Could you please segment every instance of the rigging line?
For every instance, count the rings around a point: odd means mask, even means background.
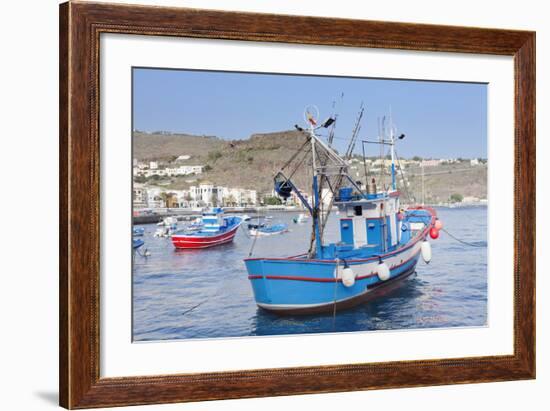
[[[460,239],[453,235],[445,229],[441,227],[441,231],[443,231],[447,234],[452,238],[460,243],[473,247],[487,248],[486,247],[488,246],[480,244],[476,244],[470,243]]]
[[[298,170],[302,164],[304,164],[305,161],[311,151],[311,148],[309,148],[309,149],[305,151],[303,156],[301,160],[296,165],[296,166],[292,172],[287,179],[288,180],[290,180]]]
[[[255,233],[251,247],[249,251],[248,257],[251,257],[253,253],[258,235],[259,230],[259,226],[257,230],[256,228],[256,233]]]
[[[248,257],[251,257],[257,240],[260,226],[260,219],[261,215],[262,214],[258,213],[258,222],[257,226],[253,240],[251,247],[249,251]]]
[[[286,167],[290,165],[307,144],[309,144],[310,138],[307,138],[305,142],[302,145],[290,158],[281,168],[281,171],[285,169]]]
[[[343,177],[342,175],[338,175],[336,180],[335,189],[335,193],[340,189],[343,182]],[[324,233],[325,228],[326,224],[328,221],[328,214],[326,218],[322,223],[320,233]],[[334,203],[335,197],[335,195],[333,195],[330,200],[328,207],[329,212],[332,208]]]
[[[400,162],[400,158],[397,152],[394,147],[395,157],[396,157],[399,168],[399,169],[403,183],[403,187],[404,187],[407,198],[409,202],[411,201],[411,197],[407,186],[408,181],[405,178],[402,167]]]
[[[363,162],[365,177],[365,184],[366,190],[368,193],[368,183],[369,185],[368,178],[368,172],[366,163],[365,148],[364,141],[362,141],[362,148],[363,158]]]

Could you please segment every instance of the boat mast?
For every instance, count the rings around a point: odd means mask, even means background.
[[[316,255],[320,258],[322,251],[322,240],[320,232],[320,212],[319,214],[320,206],[319,202],[320,200],[318,182],[319,171],[317,167],[316,150],[316,142],[319,141],[315,134],[315,127],[317,124],[316,119],[312,113],[308,113],[306,109],[306,119],[308,123],[311,144],[312,160],[312,205],[312,221],[314,233],[314,238]],[[327,147],[330,152],[332,150]],[[310,253],[312,248],[310,245]]]

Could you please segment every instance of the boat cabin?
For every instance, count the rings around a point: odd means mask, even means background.
[[[352,188],[343,188],[339,190],[338,196],[335,200],[335,204],[338,208],[341,216],[339,221],[340,235],[340,242],[336,244],[327,246],[328,248],[335,247],[332,251],[340,253],[347,251],[358,251],[361,256],[365,257],[382,254],[395,249],[402,243],[406,243],[410,237],[407,228],[403,226],[400,210],[399,191],[386,192],[364,195],[353,194]]]
[[[219,231],[221,227],[225,225],[224,214],[223,209],[219,207],[214,207],[202,213],[202,220],[203,226],[202,230],[205,231],[213,231],[211,232]]]

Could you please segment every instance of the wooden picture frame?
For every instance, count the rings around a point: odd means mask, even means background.
[[[528,379],[535,378],[535,32],[291,16],[198,10],[194,9],[68,2],[60,5],[60,331],[60,405],[67,408],[84,408],[330,392]],[[99,170],[99,60],[100,36],[105,33],[280,42],[290,43],[446,52],[477,53],[510,56],[514,58],[515,83],[514,280],[514,355],[451,359],[407,361],[363,364],[169,375],[148,377],[100,378],[99,294],[100,209]]]

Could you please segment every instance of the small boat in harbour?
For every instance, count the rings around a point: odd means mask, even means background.
[[[132,245],[133,245],[133,249],[135,250],[139,248],[144,245],[144,241],[142,239],[138,238],[133,238]]]
[[[178,221],[177,217],[173,216],[169,216],[164,218],[156,224],[159,226],[165,226],[170,227],[177,226]]]
[[[268,236],[282,234],[288,232],[288,228],[287,224],[282,223],[278,224],[261,223],[259,224],[248,224],[249,232],[250,236]]]
[[[308,219],[309,219],[307,215],[303,213],[300,213],[298,216],[293,218],[293,222],[297,224],[302,224],[308,221]]]
[[[242,223],[242,218],[235,216],[225,216],[222,208],[216,207],[203,212],[202,217],[202,228],[195,231],[190,231],[182,230],[171,235],[172,242],[175,248],[180,249],[199,249],[212,247],[232,242],[236,234],[238,229]]]
[[[145,229],[142,227],[134,227],[133,230],[133,236],[136,237],[142,236],[144,235]]]
[[[414,273],[420,255],[427,264],[431,259],[431,246],[426,237],[436,239],[441,225],[434,209],[418,205],[402,209],[400,205],[400,192],[397,188],[394,149],[396,139],[402,139],[404,135],[397,137],[393,125],[389,127],[389,136],[384,133],[371,143],[389,146],[392,160],[390,171],[391,180],[388,185],[380,184],[377,189],[376,179],[371,175],[369,179],[365,162],[365,184],[353,179],[349,173],[349,161],[353,152],[360,124],[356,123],[346,154],[341,155],[331,147],[331,141],[325,142],[316,133],[317,129],[335,124],[336,118],[330,118],[318,126],[317,120],[307,109],[305,117],[309,125],[309,131],[297,127],[304,135],[304,145],[311,144],[313,176],[312,181],[312,204],[305,198],[292,181],[279,170],[274,179],[275,192],[286,200],[294,192],[312,217],[312,232],[308,251],[302,254],[280,258],[264,257],[244,259],[256,303],[259,307],[278,314],[293,315],[312,314],[349,308],[366,302],[395,288]],[[341,241],[325,244],[323,236],[330,212],[334,205],[339,210],[338,223]],[[322,190],[330,189],[332,196],[328,206],[322,202]],[[363,114],[361,109],[358,122]],[[363,144],[372,142],[363,140]]]

